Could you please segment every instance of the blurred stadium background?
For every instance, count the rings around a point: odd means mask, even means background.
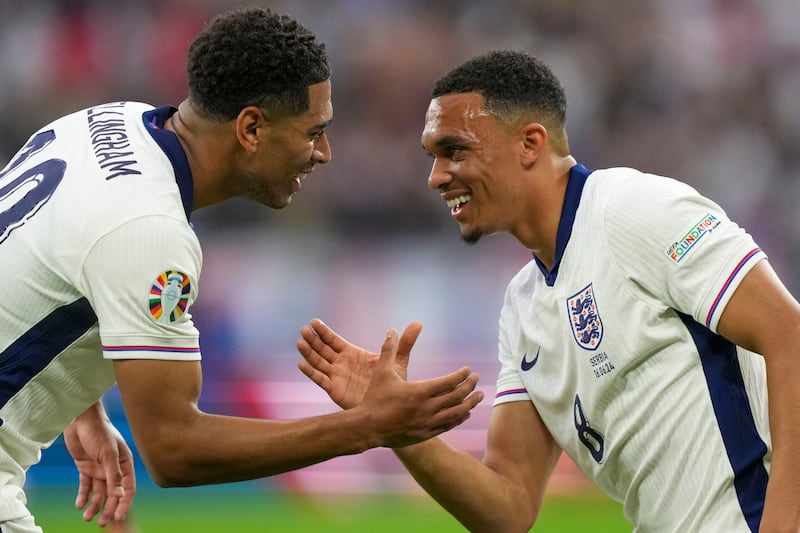
[[[714,199],[753,234],[795,295],[800,287],[794,266],[800,264],[800,32],[800,13],[794,0],[613,0],[605,3],[582,0],[340,0],[248,2],[291,14],[315,31],[327,45],[332,60],[335,119],[329,130],[334,161],[316,170],[288,209],[276,212],[242,200],[199,211],[192,217],[205,251],[200,297],[191,312],[201,331],[205,381],[203,407],[225,413],[290,418],[331,411],[331,402],[296,370],[298,328],[317,315],[353,341],[376,350],[386,328],[419,319],[426,325],[411,361],[411,378],[431,377],[468,363],[481,374],[481,387],[492,397],[496,370],[496,324],[506,282],[531,256],[507,236],[492,237],[471,248],[459,242],[458,231],[438,197],[425,186],[430,163],[418,143],[431,82],[443,72],[474,54],[497,48],[529,49],[550,64],[564,83],[569,102],[568,127],[574,155],[588,167],[628,166],[680,178]],[[128,99],[159,105],[180,103],[185,91],[184,57],[190,41],[212,14],[244,3],[227,0],[0,0],[0,167],[35,130],[56,116],[99,102]],[[343,458],[254,485],[272,494],[416,494],[418,490],[389,451],[374,450],[360,456]],[[71,504],[76,475],[60,440],[28,476],[32,494],[62,494]],[[491,402],[488,398],[464,427],[446,436],[456,445],[480,454]],[[553,480],[552,494],[591,494],[590,488],[568,460],[563,460]],[[106,402],[120,429],[127,431],[120,403],[112,390]],[[153,487],[142,468],[138,478],[143,492]],[[157,498],[177,498],[171,491]]]

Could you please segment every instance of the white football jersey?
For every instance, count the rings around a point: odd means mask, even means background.
[[[0,417],[0,520],[27,515],[21,490],[26,469],[40,459],[41,452],[78,416],[115,384],[112,359],[137,358],[199,360],[198,333],[187,310],[196,296],[202,258],[199,243],[189,223],[192,198],[192,179],[186,156],[175,134],[160,128],[175,108],[158,108],[135,102],[116,102],[89,108],[62,118],[36,132],[0,173]]]
[[[641,532],[733,532],[757,530],[763,507],[771,456],[764,358],[741,349],[716,334],[719,317],[746,272],[765,256],[745,231],[731,221],[719,206],[678,181],[623,168],[590,171],[579,165],[572,168],[557,237],[556,259],[550,271],[535,258],[509,283],[500,320],[499,355],[501,363],[495,405],[513,401],[532,401],[555,440],[588,477],[613,498],[623,502],[625,515]]]

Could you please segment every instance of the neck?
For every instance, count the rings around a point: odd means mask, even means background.
[[[539,181],[541,188],[532,195],[536,202],[536,207],[530,212],[537,213],[536,217],[531,220],[525,231],[514,235],[523,245],[530,249],[533,253],[548,269],[552,268],[555,257],[557,235],[565,198],[570,169],[576,164],[576,160],[571,156],[566,156],[555,159],[544,174],[544,179]]]
[[[165,128],[173,132],[178,138],[186,154],[192,174],[194,189],[193,206],[194,210],[221,202],[225,198],[220,196],[218,184],[222,182],[224,174],[221,167],[225,159],[221,157],[225,139],[223,125],[206,118],[196,113],[187,100],[178,105],[178,110],[165,122]]]

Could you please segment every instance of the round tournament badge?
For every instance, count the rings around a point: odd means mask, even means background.
[[[149,312],[158,322],[169,323],[174,322],[183,316],[187,309],[191,285],[188,276],[178,271],[171,270],[161,273],[155,280],[151,288],[149,296]]]

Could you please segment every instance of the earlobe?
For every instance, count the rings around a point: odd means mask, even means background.
[[[249,106],[242,109],[235,120],[236,135],[241,145],[248,151],[254,151],[263,136],[268,124],[266,119],[261,109],[255,106]]]

